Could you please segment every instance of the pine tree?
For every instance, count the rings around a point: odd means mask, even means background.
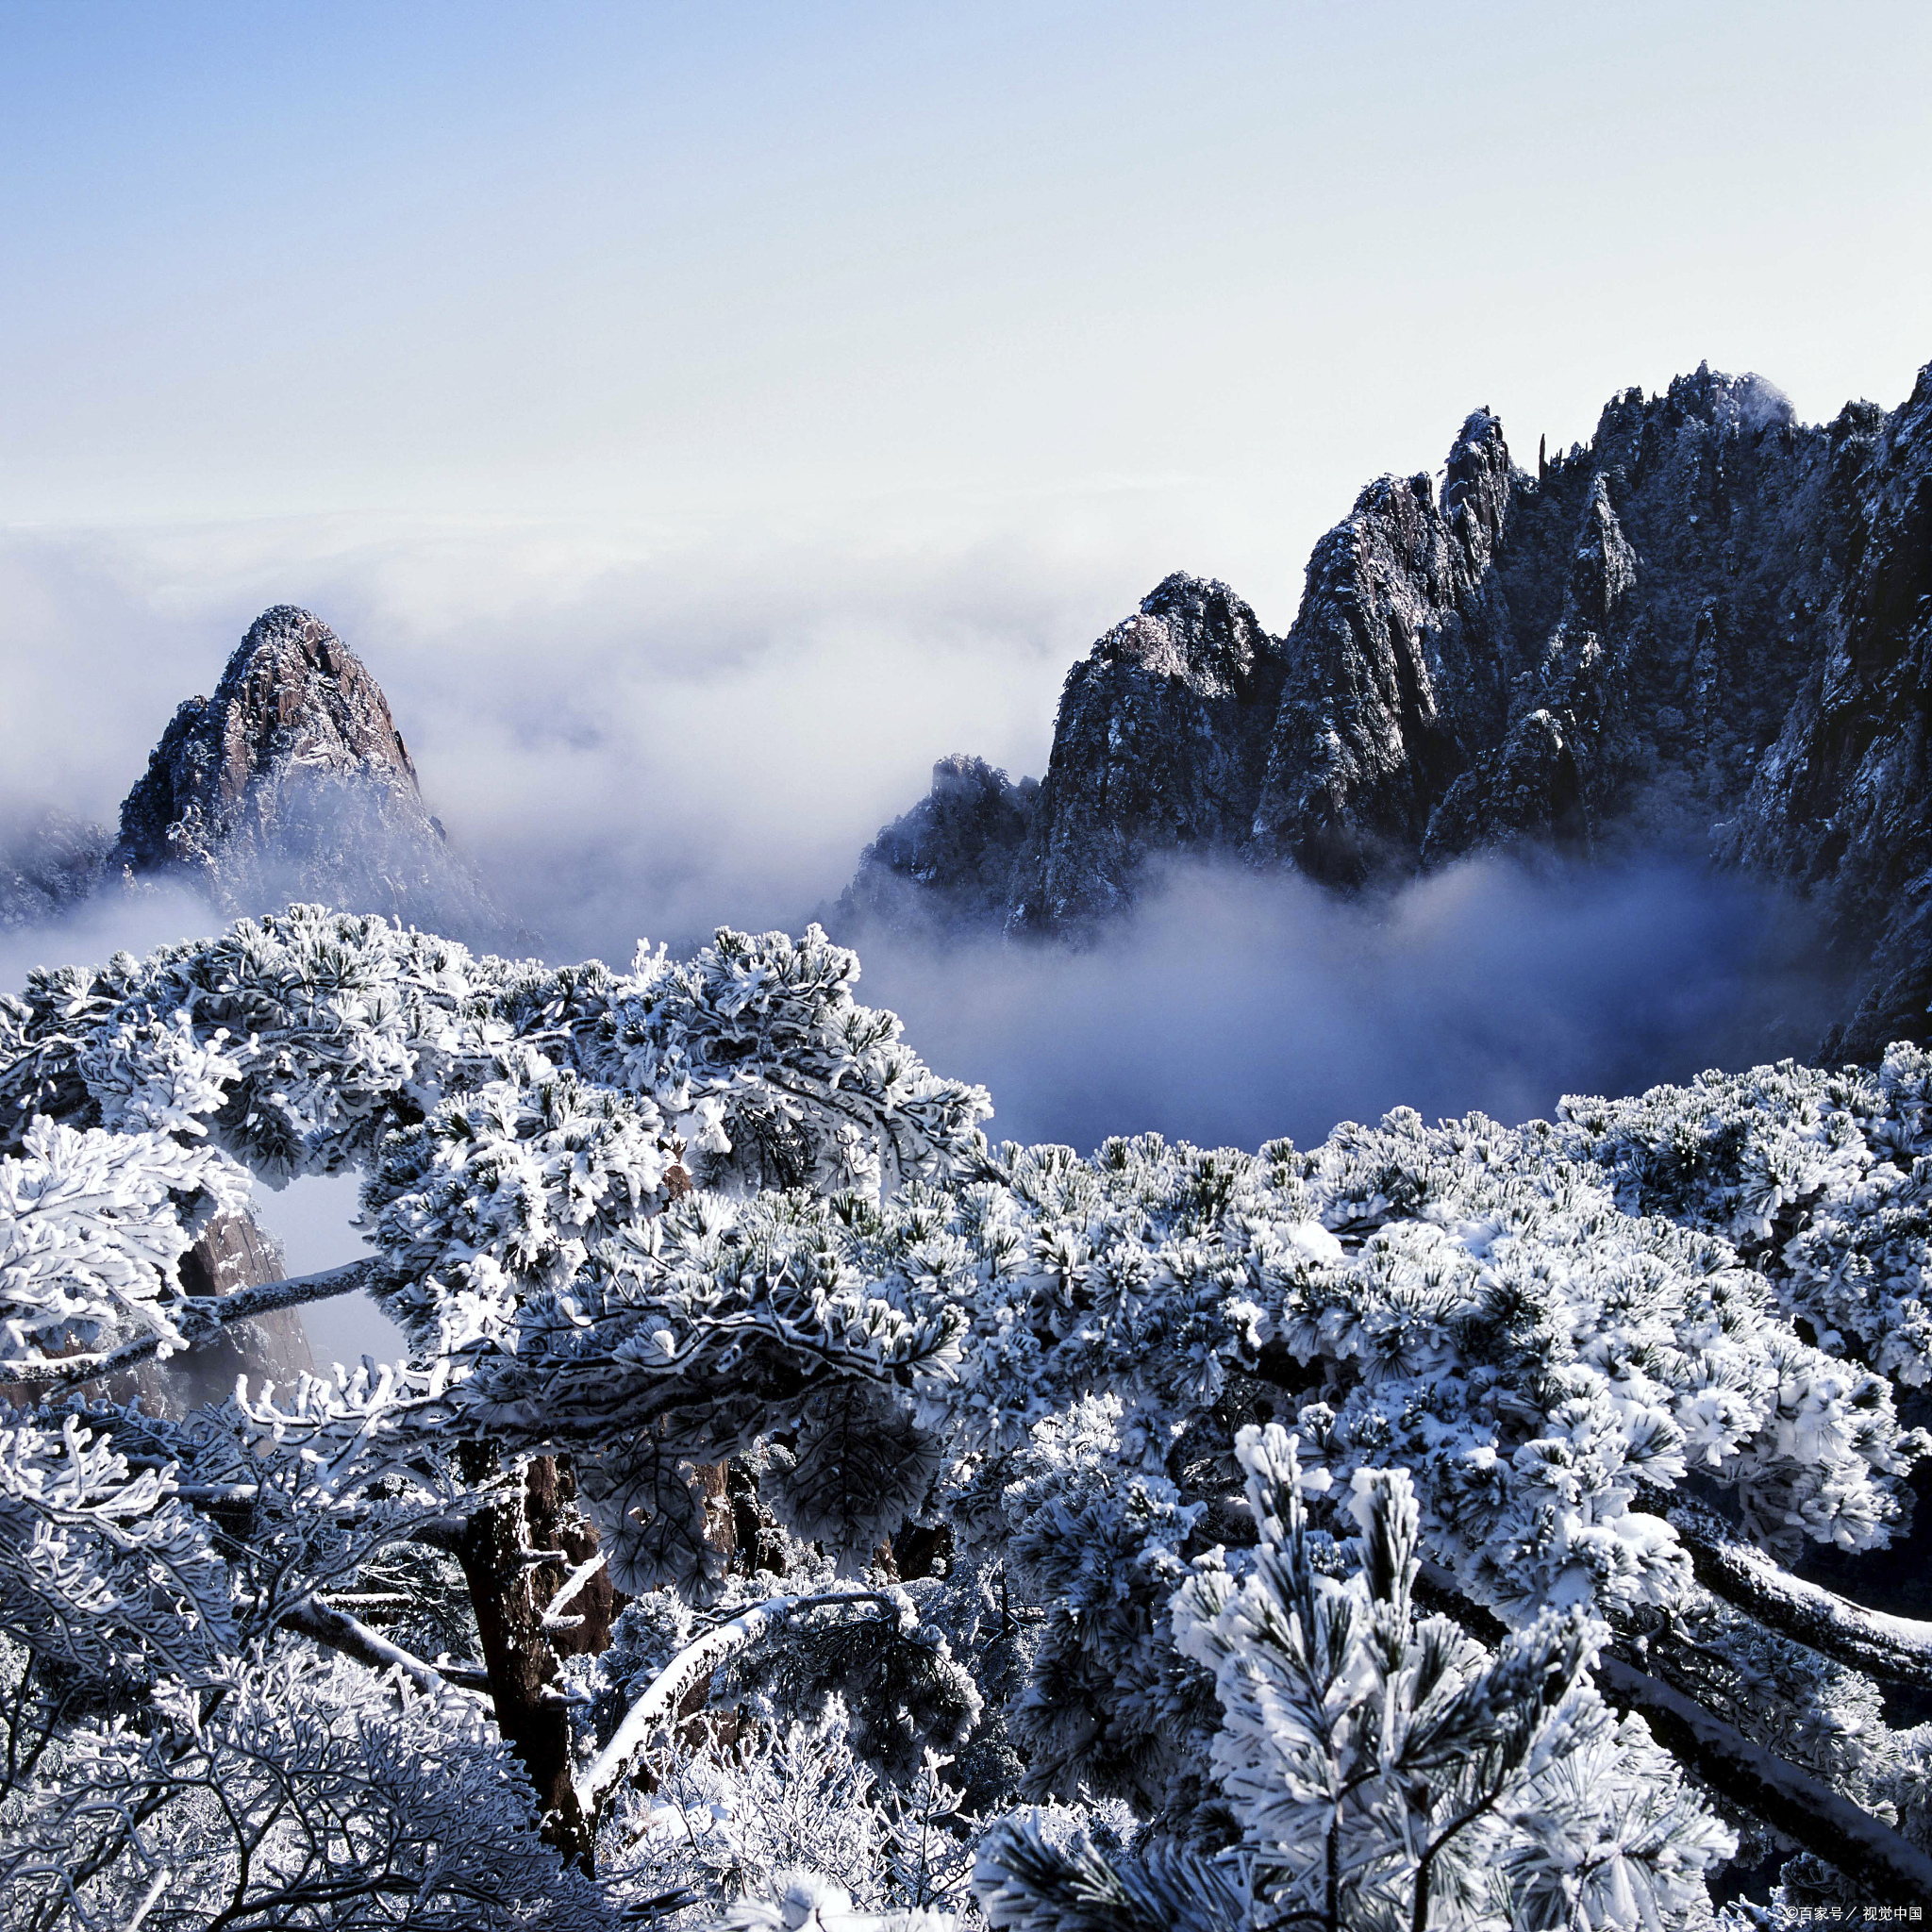
[[[926,1071],[824,937],[721,935],[691,962],[641,952],[630,974],[479,958],[431,936],[302,908],[200,943],[39,976],[0,1009],[0,1356],[15,1405],[0,1438],[0,1637],[7,1672],[0,1925],[184,1927],[553,1924],[1044,1925],[1705,1925],[1716,1863],[1784,1855],[1784,1907],[1932,1898],[1926,1733],[1891,1724],[1882,1687],[1932,1681],[1932,1627],[1867,1610],[1799,1573],[1808,1550],[1841,1563],[1902,1538],[1932,1360],[1919,1282],[1932,1257],[1932,1060],[1903,1047],[1864,1075],[1780,1067],[1564,1109],[1521,1129],[1407,1114],[1253,1154],[1115,1140],[1091,1157],[984,1141],[985,1095]],[[407,1329],[409,1356],[165,1420],[102,1402],[102,1374],[189,1345],[239,1316],[366,1286]],[[184,1293],[178,1265],[197,1229],[258,1181],[358,1171],[372,1253],[353,1266],[208,1302]]]

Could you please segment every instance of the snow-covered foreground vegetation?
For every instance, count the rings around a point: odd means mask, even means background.
[[[1250,1154],[1114,1140],[1092,1156],[986,1141],[984,1092],[937,1076],[852,991],[858,962],[823,940],[726,934],[687,964],[641,954],[629,974],[507,963],[377,922],[298,908],[204,943],[37,977],[0,1011],[0,1352],[13,1398],[0,1431],[0,1923],[10,1928],[555,1927],[1019,1928],[1742,1927],[1765,1907],[1710,1903],[1740,1868],[1777,1874],[1774,1924],[1816,1907],[1932,1903],[1931,1733],[1895,1721],[1932,1678],[1932,1627],[1866,1610],[1799,1574],[1817,1551],[1872,1552],[1906,1531],[1908,1472],[1932,1442],[1900,1420],[1932,1375],[1932,1317],[1920,1294],[1932,1228],[1932,1058],[1898,1047],[1875,1074],[1774,1067],[1626,1100],[1569,1102],[1554,1123],[1385,1121]],[[408,1361],[237,1395],[177,1422],[104,1405],[93,1377],[194,1342],[232,1318],[367,1286],[411,1338]],[[347,1169],[362,1174],[370,1258],[332,1274],[196,1302],[176,1271],[196,1232],[264,1182]]]

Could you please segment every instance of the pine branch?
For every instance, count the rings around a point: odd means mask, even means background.
[[[1932,1904],[1932,1857],[1818,1778],[1774,1756],[1674,1688],[1607,1653],[1599,1658],[1594,1674],[1609,1700],[1641,1713],[1656,1738],[1721,1796],[1734,1802],[1874,1895],[1889,1900]]]
[[[630,1707],[612,1738],[588,1771],[577,1780],[578,1798],[587,1815],[592,1813],[605,1795],[619,1782],[658,1726],[675,1712],[687,1691],[702,1678],[708,1678],[727,1659],[761,1641],[775,1626],[797,1613],[832,1606],[869,1605],[896,1616],[899,1605],[882,1592],[857,1591],[801,1597],[772,1597],[701,1636],[675,1656]]]
[[[1932,1903],[1932,1858],[1819,1778],[1773,1755],[1681,1691],[1606,1651],[1594,1666],[1595,1682],[1609,1701],[1641,1713],[1657,1740],[1720,1795],[1735,1803],[1849,1878],[1886,1898]],[[1476,1634],[1493,1641],[1505,1627],[1490,1611],[1463,1597],[1446,1568],[1424,1558],[1418,1571],[1422,1591]]]
[[[75,1355],[48,1360],[7,1362],[0,1370],[6,1383],[40,1389],[67,1387],[116,1374],[159,1354],[164,1347],[183,1350],[193,1347],[236,1322],[354,1292],[365,1288],[375,1276],[375,1258],[366,1257],[322,1273],[248,1287],[220,1297],[189,1297],[172,1309],[182,1336],[178,1344],[158,1334],[137,1339],[105,1354]]]
[[[1788,1573],[1757,1549],[1724,1536],[1715,1522],[1674,1511],[1671,1518],[1690,1554],[1697,1580],[1713,1594],[1802,1645],[1849,1666],[1893,1682],[1932,1683],[1932,1624],[1877,1612]]]
[[[448,1685],[474,1691],[487,1690],[487,1674],[474,1668],[432,1665],[386,1639],[347,1613],[311,1599],[280,1615],[281,1625],[381,1673],[398,1668],[422,1692],[439,1695]]]

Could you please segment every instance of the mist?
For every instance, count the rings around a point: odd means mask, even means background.
[[[554,958],[628,955],[641,935],[687,946],[722,923],[766,929],[839,892],[877,828],[924,794],[935,757],[968,749],[1015,770],[1042,770],[1065,666],[1172,568],[1127,508],[1103,525],[1071,503],[1022,528],[971,516],[850,523],[560,529],[534,524],[319,519],[167,530],[0,532],[0,662],[8,666],[9,704],[0,709],[0,814],[50,806],[108,825],[179,702],[210,691],[245,628],[271,603],[302,604],[335,628],[382,685],[433,810],[496,898]]]
[[[1159,575],[1122,505],[1107,527],[1043,514],[1030,533],[976,523],[784,531],[748,526],[565,533],[530,526],[303,521],[167,530],[0,534],[0,654],[16,671],[0,725],[8,806],[49,805],[108,823],[179,700],[212,689],[236,641],[267,603],[298,600],[332,624],[383,683],[426,795],[499,904],[550,959],[627,959],[641,938],[687,951],[719,924],[794,930],[839,893],[876,829],[924,794],[935,756],[974,750],[1018,773],[1043,771],[1063,670]],[[931,1065],[990,1085],[1002,1134],[1080,1144],[1143,1128],[1246,1145],[1284,1132],[1304,1140],[1401,1103],[1431,1115],[1479,1108],[1509,1121],[1547,1111],[1564,1091],[1618,1091],[1817,1045],[1837,991],[1815,973],[1803,909],[1685,863],[1525,871],[1497,859],[1467,863],[1380,897],[1345,903],[1295,879],[1198,867],[1174,870],[1100,946],[1081,954],[967,942],[933,952],[863,936],[863,998],[896,1008]],[[217,917],[184,891],[105,896],[62,924],[0,938],[0,978],[14,987],[36,963],[93,960],[212,929]]]
[[[993,1137],[1067,1143],[1085,1153],[1108,1136],[1151,1130],[1201,1144],[1252,1147],[1279,1135],[1314,1145],[1344,1119],[1372,1121],[1399,1105],[1433,1119],[1478,1110],[1510,1124],[1550,1113],[1565,1092],[1618,1093],[1790,1055],[1810,1058],[1844,991],[1824,970],[1812,915],[1794,901],[1689,863],[1654,861],[1585,868],[1487,858],[1469,860],[1382,894],[1345,900],[1296,877],[1209,863],[1174,864],[1154,875],[1139,906],[1084,950],[988,938],[937,944],[859,933],[860,999],[899,1012],[910,1042],[937,1072],[986,1084],[994,1099]],[[203,903],[178,888],[107,893],[55,924],[0,936],[0,985],[18,987],[35,964],[92,961],[200,935],[219,923]],[[352,1175],[257,1189],[257,1212],[296,1274],[330,1267],[364,1253]],[[617,940],[594,950],[621,964],[644,927],[623,918],[639,884],[601,871],[601,853],[573,853],[563,829],[552,834],[556,892],[599,908]],[[317,1366],[401,1354],[402,1335],[363,1295],[304,1310]],[[756,874],[711,878],[721,903],[755,890]],[[795,881],[791,908],[775,922],[796,932],[806,921]],[[729,863],[731,845],[712,845],[713,863]]]
[[[990,1134],[1091,1149],[1107,1136],[1150,1130],[1202,1144],[1249,1147],[1281,1135],[1312,1145],[1342,1120],[1373,1121],[1397,1105],[1432,1119],[1478,1110],[1510,1124],[1548,1116],[1565,1092],[1625,1093],[1718,1068],[1814,1053],[1841,990],[1822,970],[1812,917],[1793,901],[1687,863],[1637,863],[1599,869],[1537,866],[1490,857],[1466,861],[1382,895],[1345,901],[1299,878],[1199,864],[1170,869],[1129,917],[1084,953],[1038,946],[863,944],[860,998],[899,1011],[910,1041],[937,1070],[987,1084],[998,1108]]]
[[[711,528],[561,534],[535,526],[306,521],[175,530],[0,533],[0,653],[14,672],[0,726],[6,811],[48,805],[108,824],[179,700],[210,691],[247,624],[270,602],[302,602],[333,625],[382,682],[434,809],[502,908],[551,959],[627,959],[641,938],[688,951],[719,924],[795,930],[840,891],[875,830],[924,794],[935,756],[973,750],[1018,773],[1043,771],[1064,668],[1162,575],[1132,516],[1115,514],[1103,539],[1076,516],[1041,516],[1027,532],[978,525],[854,533]],[[1157,874],[1138,909],[1085,952],[977,941],[933,947],[859,933],[862,1000],[896,1009],[929,1065],[991,1088],[996,1136],[1074,1144],[1151,1129],[1209,1144],[1322,1140],[1338,1122],[1410,1105],[1430,1118],[1478,1109],[1509,1123],[1549,1113],[1565,1091],[1618,1092],[1816,1048],[1842,990],[1819,971],[1813,927],[1803,907],[1686,862],[1534,868],[1487,858],[1353,902],[1290,877],[1195,863]],[[185,890],[106,893],[57,924],[0,936],[0,984],[15,989],[34,964],[92,961],[212,931],[220,919]],[[260,1216],[302,1274],[361,1253],[351,1180],[261,1193]],[[359,1299],[311,1311],[320,1362],[395,1353],[396,1333]]]
[[[219,927],[221,922],[205,902],[188,890],[171,885],[144,885],[137,891],[106,892],[78,906],[64,916],[42,924],[0,932],[0,993],[18,993],[34,969],[69,964],[98,965],[121,950],[141,956],[168,944],[197,939]]]

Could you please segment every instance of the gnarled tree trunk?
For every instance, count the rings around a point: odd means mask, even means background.
[[[607,1572],[600,1567],[558,1605],[559,1594],[600,1552],[596,1532],[576,1508],[576,1485],[569,1467],[552,1457],[532,1458],[516,1499],[492,1505],[470,1516],[458,1549],[474,1607],[499,1729],[523,1760],[537,1791],[543,1838],[588,1873],[592,1869],[594,1823],[579,1806],[571,1774],[571,1732],[560,1683],[559,1657],[599,1654],[609,1645],[612,1617],[620,1605]],[[464,1452],[473,1481],[486,1474],[494,1456],[482,1444]]]

